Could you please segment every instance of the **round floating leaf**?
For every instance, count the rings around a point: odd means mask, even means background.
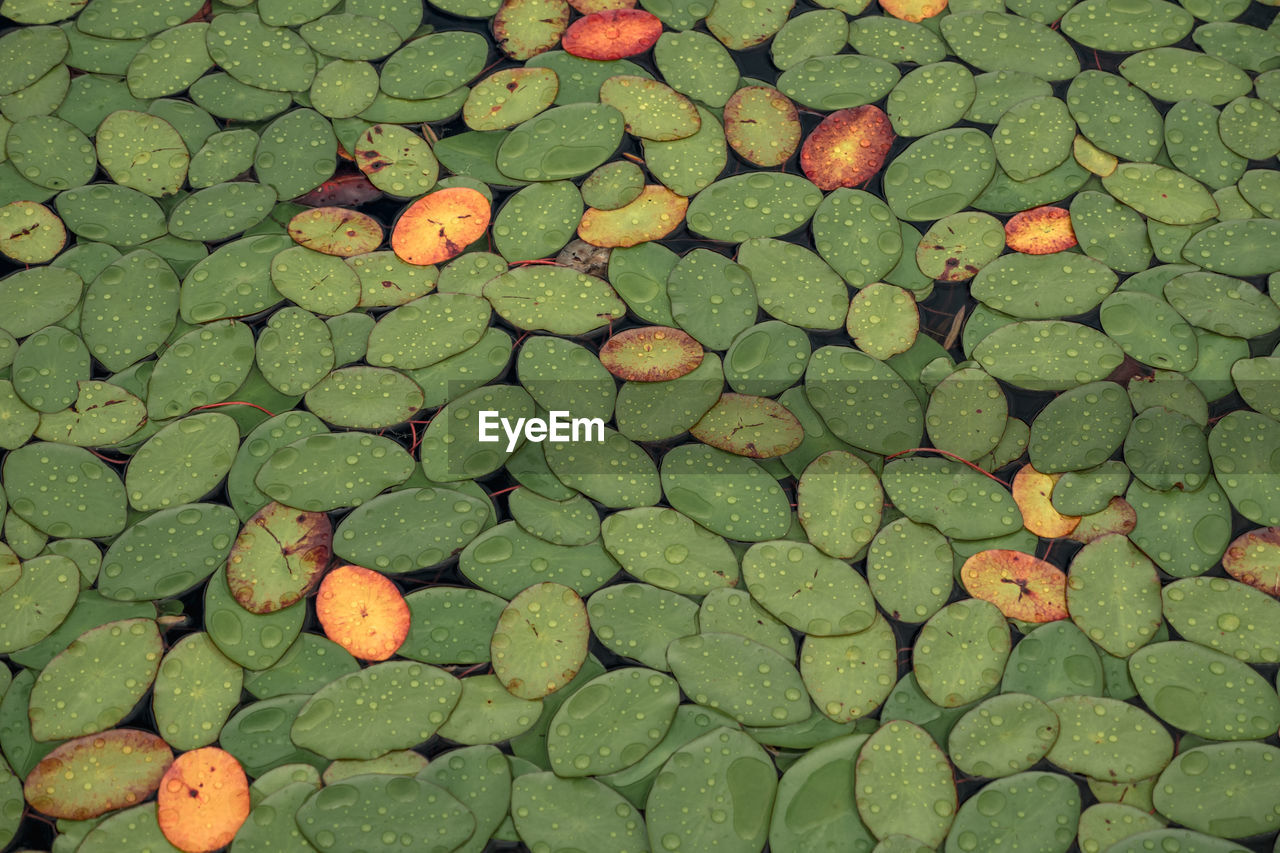
[[[398,257],[410,263],[421,265],[439,263],[457,256],[471,243],[484,234],[489,224],[490,208],[488,200],[475,190],[460,187],[436,191],[416,201],[406,209],[397,222],[391,237],[391,245]]]
[[[809,694],[822,714],[835,722],[845,723],[871,713],[885,701],[896,681],[896,641],[889,623],[880,616],[870,627],[855,634],[830,637],[807,636],[801,649],[800,671]]]
[[[103,557],[97,587],[104,596],[121,601],[158,599],[176,596],[208,577],[225,561],[235,539],[239,524],[234,513],[228,508],[214,503],[193,503],[161,510],[136,522],[114,541]]]
[[[68,741],[55,749],[41,760],[26,778],[24,786],[26,800],[35,809],[52,817],[68,820],[86,820],[124,806],[138,803],[155,792],[174,758],[169,746],[156,735],[133,729],[117,729]]]
[[[326,635],[356,657],[371,661],[387,660],[402,645],[408,633],[410,616],[408,606],[396,586],[382,574],[356,566],[347,565],[337,567],[326,575],[320,586],[316,600],[317,616]]]
[[[1005,616],[1031,623],[1047,622],[1067,618],[1066,592],[1066,576],[1052,564],[1025,553],[1008,550],[988,550],[979,552],[966,560],[961,570],[961,580],[970,594],[995,604]]]
[[[332,526],[326,513],[301,512],[273,502],[258,511],[248,520],[233,544],[227,563],[227,580],[236,601],[248,611],[260,614],[278,611],[296,602],[311,588],[319,574],[326,568],[332,556]]]
[[[878,479],[868,465],[854,454],[836,450],[820,455],[804,469],[797,487],[797,515],[811,543],[828,556],[854,560],[871,540],[880,522],[884,498]]]
[[[391,486],[404,482],[409,476],[414,466],[412,458],[398,443],[384,437],[354,432],[314,435],[300,439],[276,451],[264,463],[255,478],[256,486],[274,501],[309,512],[322,512],[342,506],[357,506]]]
[[[589,209],[583,214],[578,229],[579,237],[593,245],[609,248],[626,247],[664,238],[682,224],[689,200],[661,186],[648,184],[634,200],[614,210]]]
[[[1156,720],[1140,708],[1115,699],[1080,695],[1051,699],[1048,704],[1058,716],[1061,726],[1059,737],[1047,755],[1051,763],[1067,771],[1116,782],[1130,782],[1152,777],[1166,766],[1173,754],[1173,743],[1168,731]]]
[[[646,11],[631,9],[615,9],[588,14],[574,22],[565,32],[561,42],[565,51],[574,56],[594,60],[616,60],[646,52],[657,42],[662,33],[662,22],[654,15]]]
[[[800,143],[801,129],[795,104],[775,89],[763,86],[745,86],[735,91],[724,106],[725,134],[729,144],[740,157],[756,165],[767,167],[777,166],[787,161]]]
[[[66,230],[61,220],[44,206],[29,201],[15,201],[0,207],[0,253],[17,262],[25,264],[41,264],[52,260],[64,247],[66,240]]]
[[[68,445],[37,442],[9,451],[4,462],[3,481],[10,509],[29,524],[53,536],[93,538],[112,536],[124,530],[126,505],[125,488],[116,472],[86,450]]]
[[[233,839],[249,814],[250,804],[248,781],[240,764],[232,755],[216,747],[205,747],[180,755],[165,773],[160,785],[157,803],[157,817],[159,825],[166,838],[185,853],[202,853],[219,849]]]
[[[840,187],[854,187],[866,182],[881,169],[894,139],[893,131],[885,113],[875,106],[861,106],[853,109],[840,110],[829,114],[805,140],[800,156],[801,167],[807,177],[822,190],[831,190]]]
[[[1129,669],[1134,685],[1146,705],[1160,718],[1184,731],[1214,740],[1237,741],[1267,737],[1280,723],[1280,703],[1270,685],[1245,663],[1189,642],[1162,642],[1151,644],[1129,658]]]
[[[547,740],[547,750],[551,766],[558,776],[573,778],[614,772],[635,763],[656,746],[669,728],[679,701],[679,689],[673,678],[649,669],[630,667],[613,670],[593,679],[570,696],[551,719]]]
[[[243,681],[243,669],[223,656],[205,633],[187,635],[172,647],[163,658],[156,679],[152,705],[158,731],[163,731],[166,742],[180,749],[192,749],[208,745],[215,741],[223,725],[239,703]]]
[[[859,752],[855,767],[854,784],[855,803],[862,820],[876,837],[907,833],[931,846],[941,846],[955,817],[957,797],[950,767],[944,754],[925,731],[910,722],[895,720],[884,725],[870,737]]]
[[[625,313],[625,305],[608,282],[568,267],[533,265],[514,268],[485,284],[483,293],[499,316],[518,328],[529,330],[543,330],[562,336],[580,335],[605,326]]]
[[[530,587],[514,597],[500,615],[492,637],[491,650],[494,672],[509,693],[523,699],[539,699],[560,689],[574,678],[586,658],[589,633],[586,609],[577,593],[567,587],[554,583],[542,583]]]
[[[753,458],[766,458],[780,456],[795,448],[803,437],[803,431],[797,419],[783,405],[767,398],[726,392],[690,430],[691,434],[700,441],[730,453]]]
[[[231,468],[239,441],[239,433],[235,421],[227,415],[214,412],[207,412],[180,419],[164,427],[146,442],[131,459],[125,475],[125,486],[131,507],[140,511],[163,509],[197,500],[210,492],[223,478]]]
[[[50,662],[41,673],[31,693],[29,714],[34,739],[46,741],[91,734],[109,729],[125,717],[150,686],[160,664],[161,642],[155,620],[140,618],[115,621],[86,631]]]
[[[662,381],[674,379],[689,373],[702,362],[703,347],[687,333],[677,329],[660,326],[627,330],[611,337],[600,349],[599,356],[601,363],[613,374],[624,380],[643,381]]]
[[[289,235],[294,241],[307,248],[326,254],[348,257],[372,251],[382,243],[382,228],[371,216],[354,211],[333,207],[322,207],[298,213],[289,222]]]
[[[639,813],[618,794],[595,779],[563,779],[550,771],[523,775],[516,779],[511,792],[512,812],[520,838],[533,847],[566,845],[574,849],[599,851],[603,853],[625,853],[647,847],[643,821]]]

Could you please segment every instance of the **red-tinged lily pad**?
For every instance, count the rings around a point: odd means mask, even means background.
[[[726,138],[729,144],[739,156],[753,164],[766,167],[778,166],[788,160],[798,147],[802,132],[797,110],[793,102],[776,89],[763,86],[748,86],[737,90],[724,106],[724,122]]]
[[[1135,529],[1137,519],[1135,510],[1127,501],[1120,497],[1114,497],[1105,509],[1089,515],[1083,516],[1077,526],[1066,538],[1086,544],[1106,535],[1115,533],[1127,535]]]
[[[1041,206],[1015,214],[1005,225],[1006,241],[1009,248],[1021,253],[1037,255],[1049,254],[1069,249],[1077,245],[1077,239],[1073,230],[1069,211],[1063,208],[1048,206]]]
[[[316,602],[317,615],[326,636],[357,658],[368,661],[381,661],[390,658],[404,642],[410,623],[409,607],[393,582],[378,572],[354,565],[344,565],[336,568],[326,576],[320,587]]]
[[[509,58],[523,61],[552,49],[565,33],[570,14],[570,7],[566,0],[504,0],[493,20],[493,31],[499,47]]]
[[[1223,557],[1223,566],[1226,572],[1238,581],[1247,584],[1271,595],[1280,597],[1280,527],[1269,527],[1249,531],[1236,538],[1230,545]]]
[[[997,549],[978,552],[966,560],[961,570],[961,581],[970,595],[994,604],[1007,617],[1034,623],[1043,623],[1068,618],[1065,594],[1066,590],[1066,575],[1057,567],[1032,555],[1018,551]]]
[[[216,747],[205,747],[182,754],[169,768],[160,783],[157,806],[157,822],[166,839],[185,853],[207,853],[222,848],[231,842],[247,817],[250,809],[250,798],[247,778],[242,767],[234,756]]]
[[[255,513],[245,524],[234,543],[227,562],[227,582],[237,602],[248,611],[261,614],[280,610],[300,600],[313,586],[332,558],[332,524],[327,514],[322,512],[305,512],[272,501]]]
[[[565,51],[580,58],[596,60],[616,60],[644,53],[654,45],[662,34],[662,21],[650,12],[633,9],[618,9],[589,14],[577,20],[565,31],[561,43]]]
[[[937,16],[947,8],[949,0],[880,0],[880,6],[888,14],[899,19],[915,23]]]
[[[391,245],[396,255],[406,262],[418,265],[438,264],[458,256],[470,244],[484,235],[489,224],[491,212],[490,201],[478,191],[463,187],[454,187],[430,193],[411,204],[401,215],[392,232]]]
[[[805,139],[800,155],[801,168],[807,178],[824,191],[844,187],[855,187],[867,181],[881,169],[895,137],[888,116],[876,106],[866,105],[834,112],[825,118]]]
[[[24,792],[27,802],[37,811],[55,818],[73,820],[86,820],[116,809],[139,804],[159,788],[162,778],[174,760],[170,746],[157,735],[133,729],[116,729],[74,739],[60,745],[41,760],[25,779]]]
[[[373,251],[382,243],[383,233],[380,223],[368,215],[340,207],[320,207],[298,213],[289,221],[288,232],[296,243],[323,254],[348,257]]]
[[[1012,484],[1012,495],[1023,516],[1024,528],[1040,537],[1053,538],[1066,536],[1076,529],[1081,517],[1063,515],[1054,508],[1051,502],[1052,490],[1062,474],[1043,474],[1027,463],[1016,474]]]
[[[647,185],[637,199],[616,210],[602,210],[591,208],[584,212],[578,230],[579,237],[592,245],[609,248],[634,246],[643,243],[662,239],[681,225],[690,201],[660,185]]]
[[[704,443],[730,453],[753,458],[769,458],[783,455],[798,446],[804,437],[804,430],[797,418],[781,404],[769,398],[735,393],[724,393],[706,414],[690,430],[691,435]]]
[[[315,189],[295,199],[296,203],[309,206],[357,206],[375,201],[382,197],[383,193],[371,183],[365,175],[358,173],[349,173],[336,176]]]
[[[665,381],[678,378],[689,373],[701,364],[704,353],[703,346],[685,331],[665,326],[653,326],[626,330],[614,335],[600,348],[599,360],[614,375],[627,381]]]

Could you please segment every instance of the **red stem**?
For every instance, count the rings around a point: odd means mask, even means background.
[[[936,453],[946,456],[962,463],[1011,490],[1011,485],[983,469],[972,462],[951,452],[934,448],[924,448],[918,447],[905,450],[885,457],[885,462],[906,454],[919,452]]]
[[[270,417],[275,417],[275,414],[260,405],[249,402],[239,401],[228,401],[203,405],[195,407],[192,411],[237,405],[253,407],[265,413]]]

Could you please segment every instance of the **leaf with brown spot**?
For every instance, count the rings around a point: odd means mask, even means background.
[[[704,443],[730,453],[751,458],[767,458],[780,456],[796,448],[804,438],[804,431],[798,419],[783,405],[769,398],[735,393],[723,393],[714,406],[690,430],[690,435]]]
[[[647,185],[638,198],[616,210],[586,209],[577,230],[580,238],[593,245],[608,248],[628,247],[664,238],[683,223],[689,200],[660,185]]]
[[[844,187],[852,188],[864,183],[880,171],[895,138],[888,116],[873,104],[832,112],[806,138],[800,153],[800,166],[806,177],[824,191]]]
[[[155,734],[132,729],[116,729],[67,741],[45,756],[27,776],[24,787],[25,800],[36,810],[55,819],[86,820],[116,809],[138,804],[155,792],[173,760],[173,754],[168,744]]]
[[[168,769],[159,786],[157,809],[157,821],[166,839],[185,853],[208,853],[229,844],[249,814],[250,800],[248,781],[240,764],[232,755],[216,747],[205,747],[182,754]]]
[[[341,207],[319,207],[297,213],[290,221],[288,227],[289,236],[298,244],[321,253],[343,257],[349,257],[374,251],[382,243],[383,233],[381,225],[371,216]]]
[[[1009,248],[1022,253],[1036,255],[1050,254],[1072,248],[1078,244],[1072,226],[1069,211],[1059,207],[1041,206],[1015,214],[1005,225],[1006,241]]]
[[[1055,566],[1030,554],[1012,550],[995,549],[978,552],[966,560],[961,570],[961,581],[971,595],[995,605],[1006,617],[1034,623],[1043,623],[1069,618],[1066,603],[1066,575]]]
[[[663,26],[661,20],[649,12],[633,9],[615,9],[586,15],[569,26],[561,40],[562,48],[570,54],[584,59],[601,60],[623,59],[646,52],[655,44],[662,33]]]
[[[739,156],[755,165],[770,167],[781,165],[789,159],[799,144],[802,132],[797,110],[793,102],[776,89],[763,86],[748,86],[735,91],[724,107],[724,123],[726,140]]]
[[[475,189],[456,187],[436,191],[417,200],[402,213],[393,230],[390,245],[397,256],[408,263],[426,265],[441,263],[457,256],[469,245],[483,236],[489,225],[491,210],[489,200]]]
[[[637,0],[570,0],[570,4],[575,10],[584,15],[613,10],[632,9],[637,5]]]
[[[889,15],[909,22],[918,23],[925,19],[934,17],[942,13],[948,7],[948,0],[880,0],[880,6]]]
[[[406,639],[410,623],[410,614],[408,606],[395,584],[378,572],[354,565],[342,565],[330,572],[321,584],[316,601],[317,616],[326,636],[358,658],[368,661],[388,660]]]
[[[1048,538],[1062,537],[1071,533],[1081,521],[1080,517],[1063,515],[1054,508],[1050,499],[1055,484],[1061,478],[1062,474],[1043,474],[1027,463],[1016,474],[1012,484],[1012,495],[1022,514],[1025,528],[1038,536]]]
[[[685,331],[665,326],[654,326],[625,330],[611,337],[600,349],[599,357],[602,364],[614,375],[625,380],[650,382],[671,380],[686,375],[702,363],[704,352],[702,345]]]
[[[240,605],[252,613],[264,614],[277,611],[296,603],[311,589],[332,558],[332,523],[326,512],[303,512],[272,501],[256,512],[241,529],[227,560],[227,582],[233,596]]]
[[[569,21],[570,7],[566,0],[504,0],[493,19],[493,31],[499,47],[509,58],[524,61],[554,48],[564,33]]]
[[[1108,506],[1099,512],[1083,516],[1077,526],[1066,538],[1086,544],[1105,535],[1115,533],[1126,535],[1132,532],[1136,526],[1136,513],[1132,506],[1121,497],[1114,497]]]
[[[1249,531],[1236,538],[1228,547],[1222,559],[1224,570],[1238,581],[1254,587],[1270,595],[1280,597],[1280,527],[1269,527]]]

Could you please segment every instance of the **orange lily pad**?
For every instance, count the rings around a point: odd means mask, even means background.
[[[925,19],[937,16],[947,8],[949,0],[880,0],[880,6],[889,15],[909,22],[918,23]]]
[[[1083,516],[1077,526],[1066,538],[1086,544],[1105,535],[1115,533],[1126,535],[1132,532],[1136,526],[1136,513],[1132,506],[1121,497],[1114,497],[1105,509],[1089,515]]]
[[[614,375],[627,381],[667,381],[686,375],[702,363],[704,352],[702,345],[686,332],[664,325],[625,330],[613,336],[600,348],[599,361]]]
[[[489,200],[477,190],[463,187],[454,187],[430,193],[411,204],[401,215],[394,228],[391,239],[392,249],[401,260],[416,265],[430,265],[444,262],[461,254],[467,246],[484,235],[490,222],[491,208]]]
[[[1269,527],[1249,531],[1236,538],[1227,549],[1222,561],[1225,571],[1238,581],[1254,587],[1270,595],[1280,597],[1280,527]]]
[[[661,36],[663,27],[661,20],[649,12],[633,9],[613,9],[586,15],[569,26],[561,40],[562,47],[570,54],[584,59],[601,60],[614,60],[634,56],[648,51]]]
[[[1050,254],[1072,248],[1078,244],[1072,227],[1069,210],[1063,208],[1048,206],[1041,206],[1014,215],[1005,225],[1006,241],[1009,248],[1022,253],[1036,255]]]
[[[316,602],[317,615],[326,636],[360,659],[368,661],[383,661],[391,657],[404,642],[410,626],[410,612],[407,604],[395,584],[378,572],[352,565],[344,565],[336,568],[326,576],[320,587]]]
[[[173,762],[173,754],[168,744],[155,734],[131,729],[116,729],[67,741],[45,756],[27,776],[24,786],[25,799],[37,811],[58,819],[86,820],[113,810],[138,804],[157,790],[165,773]]]
[[[609,248],[634,246],[646,242],[662,239],[681,225],[690,201],[660,185],[647,185],[637,198],[620,208],[612,210],[588,209],[584,212],[578,230],[579,237],[592,245]]]
[[[298,244],[321,253],[343,257],[349,257],[374,251],[382,243],[383,233],[381,225],[372,217],[360,212],[340,207],[319,207],[297,213],[290,221],[288,228],[289,236]]]
[[[166,771],[159,787],[157,807],[157,822],[166,839],[185,853],[205,853],[219,849],[230,843],[249,814],[250,800],[248,781],[240,764],[232,755],[216,747],[205,747],[182,754]]]
[[[1024,527],[1039,537],[1054,538],[1066,536],[1076,528],[1080,521],[1080,517],[1060,514],[1051,504],[1052,490],[1062,474],[1043,474],[1027,463],[1016,474],[1012,484],[1012,495],[1023,516]]]
[[[995,549],[978,552],[966,560],[961,570],[961,581],[970,595],[994,604],[1007,617],[1034,623],[1044,623],[1068,618],[1065,594],[1067,576],[1059,568],[1030,554],[1012,550]]]
[[[845,187],[856,187],[873,177],[882,167],[895,137],[888,115],[873,104],[832,112],[805,139],[800,151],[800,166],[806,177],[824,191]]]

